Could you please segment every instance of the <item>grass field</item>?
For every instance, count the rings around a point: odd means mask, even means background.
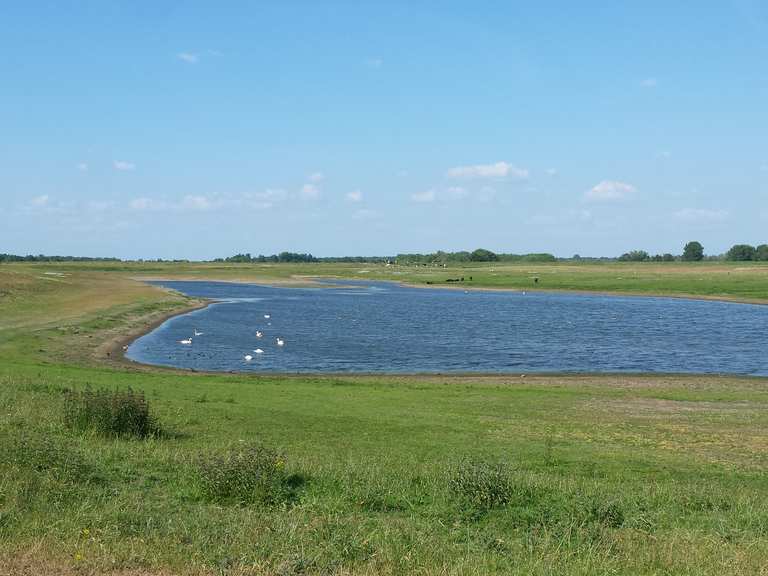
[[[475,286],[529,289],[534,275],[542,288],[701,296],[768,301],[768,267],[718,264],[674,264],[525,265],[448,269],[403,269],[354,265],[262,266],[135,264],[0,265],[0,574],[586,574],[768,574],[768,380],[753,378],[680,376],[318,377],[207,375],[132,366],[106,354],[116,342],[170,313],[199,303],[130,279],[138,276],[289,282],[317,274],[399,280],[420,283],[471,274]],[[144,439],[111,436],[66,425],[77,390],[142,390],[161,432]],[[247,473],[224,485],[215,470],[269,470],[269,497],[250,499]],[[275,450],[263,458],[249,448],[257,443]]]

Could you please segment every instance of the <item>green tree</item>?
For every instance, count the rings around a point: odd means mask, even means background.
[[[685,261],[701,261],[704,256],[704,252],[702,244],[697,241],[692,241],[687,243],[684,247],[682,258]]]
[[[470,260],[476,262],[486,262],[499,260],[497,256],[494,252],[484,249],[477,249],[472,252],[470,256]]]
[[[726,254],[726,259],[734,261],[749,261],[755,259],[756,250],[753,246],[745,244],[738,244],[731,247]]]
[[[627,253],[622,254],[618,259],[620,261],[624,261],[637,262],[646,261],[650,260],[650,256],[646,251],[640,250],[635,250]]]
[[[761,244],[756,247],[755,260],[768,261],[768,244]]]

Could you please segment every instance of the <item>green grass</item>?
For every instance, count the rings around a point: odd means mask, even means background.
[[[95,353],[105,339],[130,331],[170,309],[190,306],[190,300],[123,279],[137,270],[98,270],[93,267],[68,267],[67,285],[40,279],[42,270],[63,270],[52,265],[0,268],[0,371],[0,574],[72,573],[297,574],[762,574],[768,564],[768,383],[765,379],[681,376],[315,377],[207,375],[126,366]],[[140,438],[66,424],[74,392],[87,390],[140,391],[162,433]],[[245,272],[205,270],[206,277],[247,277]],[[191,272],[179,266],[163,273],[185,276]],[[289,267],[276,276],[290,277],[300,267]],[[763,269],[755,267],[748,273],[759,278]]]

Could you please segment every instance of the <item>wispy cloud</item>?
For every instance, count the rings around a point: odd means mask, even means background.
[[[188,64],[192,64],[193,65],[199,63],[199,57],[197,54],[188,52],[181,52],[176,55],[178,59]]]
[[[364,63],[370,68],[377,69],[382,67],[385,61],[381,58],[370,58]]]
[[[43,208],[48,206],[50,199],[49,195],[42,195],[34,197],[31,201],[31,206],[38,208]]]
[[[424,191],[415,193],[411,195],[411,200],[416,203],[430,203],[435,201],[436,197],[436,193],[434,189]]]
[[[86,172],[89,170],[89,166],[86,162],[81,162],[76,165],[77,170],[78,170],[82,172]]]
[[[658,86],[658,82],[657,78],[653,77],[647,77],[640,81],[640,86],[644,88],[654,88]]]
[[[181,205],[182,209],[185,209],[195,211],[209,211],[215,206],[210,199],[205,196],[199,195],[188,195],[183,198]]]
[[[320,189],[316,185],[309,183],[305,183],[302,187],[300,191],[300,196],[305,199],[312,200],[316,199],[320,197],[321,193]]]
[[[633,194],[637,190],[634,186],[625,182],[604,180],[585,193],[585,198],[590,201],[615,201],[622,200]]]
[[[358,189],[347,193],[346,195],[346,199],[351,202],[358,203],[362,201],[363,197],[363,196],[362,192]]]
[[[763,172],[768,172],[768,162],[764,162],[759,168],[760,171]]]
[[[546,170],[545,171],[545,172],[548,176],[553,177],[557,176],[558,174],[558,170],[554,168],[550,168]]]
[[[313,173],[309,175],[308,180],[311,182],[318,183],[324,180],[325,176],[323,172],[318,171]]]
[[[376,211],[369,209],[359,209],[352,214],[352,218],[356,220],[369,220],[374,219],[378,217],[378,213]]]
[[[452,187],[448,187],[445,191],[449,197],[456,199],[460,199],[464,198],[468,196],[469,192],[466,188],[458,186],[453,186]]]
[[[698,223],[705,224],[721,222],[728,219],[729,214],[726,210],[715,209],[685,208],[674,213],[673,217],[677,220],[690,223]]]
[[[135,170],[136,166],[134,163],[126,161],[121,160],[117,160],[112,163],[115,170],[122,171],[131,171]]]
[[[530,175],[527,169],[517,167],[509,163],[501,161],[491,164],[484,164],[461,166],[454,167],[448,170],[446,174],[449,178],[465,178],[469,179],[476,178],[504,178],[525,179]]]

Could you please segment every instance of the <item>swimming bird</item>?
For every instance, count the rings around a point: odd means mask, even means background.
[[[258,348],[253,351],[257,354],[263,354],[263,350],[259,348]]]
[[[285,340],[279,337],[276,340],[278,346],[284,346]]]
[[[179,341],[180,344],[189,345],[193,344],[192,343],[192,338],[187,338],[189,339],[183,339]]]
[[[271,317],[271,315],[269,314],[264,314],[264,318],[266,319],[270,319]]]
[[[250,355],[245,355],[244,357],[245,361],[251,361],[253,357]]]
[[[261,331],[256,331],[256,336],[257,338],[261,338],[263,335]]]
[[[199,332],[196,328],[194,331],[194,336],[201,336],[205,333],[202,332]]]

